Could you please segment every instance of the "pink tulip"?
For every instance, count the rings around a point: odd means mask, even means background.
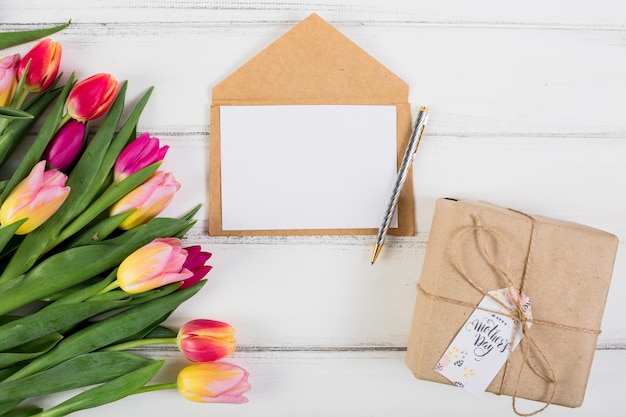
[[[114,171],[114,178],[115,182],[119,182],[136,172],[150,165],[163,160],[169,148],[168,146],[159,147],[160,143],[158,138],[150,137],[148,133],[146,132],[127,145],[118,157],[115,164]]]
[[[62,49],[60,42],[55,42],[48,38],[46,38],[37,43],[23,58],[20,63],[18,71],[18,78],[22,77],[28,63],[29,64],[24,85],[27,91],[36,92],[44,90],[50,86],[57,76],[60,64]]]
[[[71,166],[81,151],[85,134],[85,124],[73,119],[69,119],[59,130],[46,149],[44,153],[44,157],[47,161],[49,167],[54,169],[63,170]]]
[[[17,221],[27,218],[26,222],[17,229],[16,234],[25,234],[37,228],[52,216],[64,202],[70,192],[70,188],[65,186],[67,176],[57,170],[44,171],[47,161],[40,161],[33,168],[28,176],[18,184],[5,200],[0,208],[0,225],[6,226]]]
[[[99,73],[88,78],[76,84],[72,89],[69,94],[67,102],[67,110],[69,115],[73,118],[80,121],[87,121],[96,119],[104,114],[109,108],[117,95],[118,89],[118,83],[112,75],[104,73]]]
[[[114,215],[134,209],[136,210],[121,223],[119,227],[124,230],[128,230],[134,227],[147,222],[158,215],[161,211],[167,207],[180,187],[180,184],[176,181],[171,173],[156,171],[148,180],[125,196],[112,206],[109,214]]]
[[[193,362],[212,362],[226,357],[232,354],[235,350],[234,328],[227,323],[211,320],[201,319],[197,319],[186,323],[179,331],[177,338],[177,343],[181,351],[187,359]]]
[[[182,247],[180,239],[176,238],[157,238],[148,244],[141,247],[131,254],[119,265],[117,273],[117,280],[120,287],[124,291],[132,294],[139,293],[186,279],[192,276],[192,272],[182,267],[188,254]]]
[[[182,396],[192,401],[210,403],[227,403],[240,404],[249,401],[242,395],[250,389],[250,385],[248,381],[248,372],[244,369],[235,365],[223,362],[212,362],[210,363],[197,363],[184,368],[178,375],[177,384],[179,392]]]
[[[10,104],[16,89],[18,82],[17,73],[20,60],[20,54],[15,54],[15,55],[3,57],[0,61],[0,106],[6,107]]]
[[[179,289],[183,289],[191,286],[195,284],[207,275],[212,268],[212,266],[205,265],[205,262],[213,255],[210,253],[201,251],[201,247],[197,245],[186,247],[188,254],[184,267],[189,270],[194,274],[191,278],[184,280]]]

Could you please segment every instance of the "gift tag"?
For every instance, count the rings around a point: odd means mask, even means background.
[[[485,296],[463,326],[437,364],[434,369],[456,385],[463,388],[474,396],[478,396],[483,393],[505,363],[509,354],[520,342],[522,335],[522,325],[518,324],[512,347],[514,321],[500,304],[489,297]],[[521,298],[518,291],[512,287],[488,292],[508,307],[512,307],[516,304],[521,304],[527,320],[531,319],[530,301],[526,295],[522,293]]]

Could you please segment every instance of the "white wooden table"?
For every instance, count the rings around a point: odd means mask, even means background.
[[[184,185],[166,214],[178,216],[198,202],[206,203],[209,142],[209,108],[213,86],[312,12],[317,13],[410,84],[410,104],[430,106],[432,117],[414,168],[417,236],[390,239],[376,265],[369,265],[373,237],[214,238],[206,234],[207,213],[203,210],[187,241],[214,253],[209,281],[200,294],[178,310],[169,322],[174,326],[197,316],[227,321],[236,327],[239,349],[229,360],[249,369],[252,387],[245,405],[207,405],[188,402],[173,391],[135,396],[76,416],[140,415],[145,416],[307,416],[512,415],[509,398],[487,394],[477,400],[457,388],[416,380],[403,362],[420,270],[436,198],[445,197],[480,199],[528,212],[582,223],[626,237],[626,6],[617,0],[596,2],[566,1],[541,2],[381,0],[272,1],[96,0],[6,0],[0,3],[0,30],[32,29],[73,19],[70,27],[53,37],[63,43],[63,71],[75,71],[78,79],[103,71],[129,81],[129,98],[135,99],[152,84],[156,89],[140,122],[139,131],[148,131],[172,147],[164,166]],[[585,402],[580,410],[551,406],[542,416],[611,416],[623,414],[626,364],[626,257],[621,243]],[[175,351],[151,352],[172,357],[159,379],[173,378],[183,363]],[[63,396],[42,398],[42,405],[49,405]]]

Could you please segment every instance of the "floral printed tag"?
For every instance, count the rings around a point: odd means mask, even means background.
[[[489,297],[485,296],[463,326],[437,364],[434,369],[456,385],[464,389],[475,396],[480,396],[485,390],[505,363],[510,351],[516,347],[522,338],[522,325],[518,324],[512,348],[511,343],[515,322],[501,305]],[[516,304],[521,305],[527,319],[531,319],[530,301],[525,294],[521,294],[513,287],[488,292],[494,297],[511,309]]]

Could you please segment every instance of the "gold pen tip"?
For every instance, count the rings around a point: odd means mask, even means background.
[[[373,255],[372,253],[371,265],[373,265],[377,259],[379,255],[382,248],[382,245],[378,244],[376,244],[374,248]]]

